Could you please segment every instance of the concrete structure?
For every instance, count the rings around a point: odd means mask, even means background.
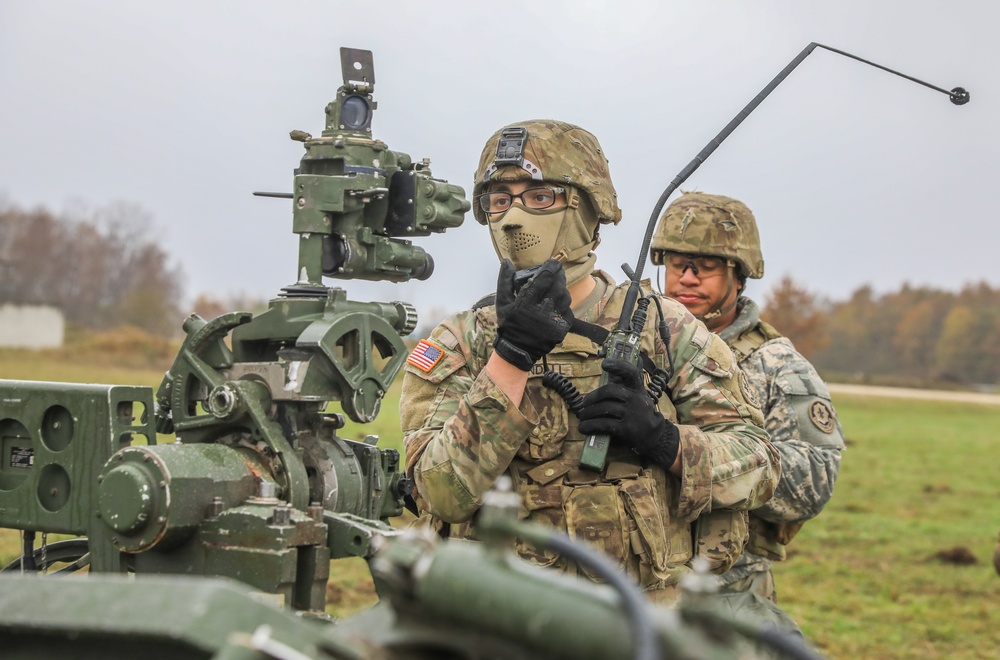
[[[65,322],[63,313],[55,307],[44,305],[26,305],[0,304],[0,347],[23,348],[30,348],[34,349],[59,347],[63,345]]]

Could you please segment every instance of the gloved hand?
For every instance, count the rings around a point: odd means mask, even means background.
[[[603,369],[609,373],[611,382],[586,395],[582,400],[579,413],[579,430],[586,435],[609,434],[614,441],[623,443],[641,455],[657,462],[667,470],[672,466],[678,454],[680,438],[678,428],[658,411],[652,398],[645,389],[641,369],[623,360],[608,358],[602,362]]]
[[[505,259],[501,265],[498,280],[495,306],[498,320],[497,337],[494,343],[494,350],[504,359],[523,371],[530,371],[532,365],[561,342],[569,330],[573,317],[570,307],[571,297],[566,287],[565,273],[560,262],[550,259],[543,264],[536,275],[515,294],[513,282],[516,270],[511,260]]]

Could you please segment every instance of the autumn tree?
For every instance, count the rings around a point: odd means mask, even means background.
[[[887,355],[891,333],[886,330],[889,323],[882,313],[879,302],[871,286],[865,285],[854,291],[848,300],[834,303],[828,315],[826,331],[830,342],[813,357],[813,363],[820,369],[861,375],[882,374],[892,360]]]
[[[826,315],[819,305],[816,296],[796,284],[789,275],[785,275],[765,297],[761,317],[770,323],[793,343],[799,352],[808,357],[829,343],[829,338],[826,333],[824,325]]]
[[[937,374],[934,363],[935,346],[941,333],[943,323],[946,316],[955,303],[955,297],[953,293],[923,288],[913,289],[906,285],[898,294],[891,294],[886,297],[890,300],[886,306],[897,321],[892,341],[900,373],[921,378],[935,378]]]
[[[149,214],[134,205],[118,203],[92,210],[80,208],[57,216],[45,208],[27,211],[8,205],[0,210],[0,261],[4,264],[0,286],[0,302],[52,305],[62,310],[67,320],[88,327],[102,329],[127,324],[160,334],[172,334],[179,325],[179,302],[182,295],[182,274],[156,240]]]
[[[812,358],[815,365],[822,370],[871,376],[898,376],[927,381],[945,380],[966,383],[1000,383],[1000,291],[984,283],[966,286],[958,293],[904,284],[898,291],[877,295],[868,284],[856,290],[849,299],[832,304],[826,323],[831,343]]]
[[[975,329],[977,315],[969,307],[962,305],[953,308],[944,319],[941,332],[936,344],[934,356],[937,367],[947,379],[957,381],[964,380],[963,374],[968,374],[974,370],[978,359],[977,348],[969,341]]]

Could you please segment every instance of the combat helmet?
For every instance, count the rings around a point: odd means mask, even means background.
[[[692,254],[715,256],[732,260],[738,264],[741,276],[759,280],[764,274],[764,264],[756,221],[750,209],[743,203],[730,197],[694,192],[686,192],[669,205],[660,218],[651,242],[650,258],[655,265],[662,265],[662,251],[666,250]]]
[[[621,216],[606,157],[596,137],[588,131],[569,123],[553,120],[530,120],[510,124],[497,131],[487,142],[482,152],[475,175],[473,196],[481,195],[489,181],[516,181],[533,179],[558,184],[568,184],[577,188],[589,199],[601,224],[619,223]],[[478,204],[473,204],[474,214],[480,224],[487,224],[487,217]]]

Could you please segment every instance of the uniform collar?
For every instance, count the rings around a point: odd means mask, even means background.
[[[750,330],[757,326],[760,320],[760,310],[757,304],[753,300],[743,296],[740,296],[737,301],[737,314],[732,324],[721,330],[718,334],[724,341],[728,343],[738,338]]]

